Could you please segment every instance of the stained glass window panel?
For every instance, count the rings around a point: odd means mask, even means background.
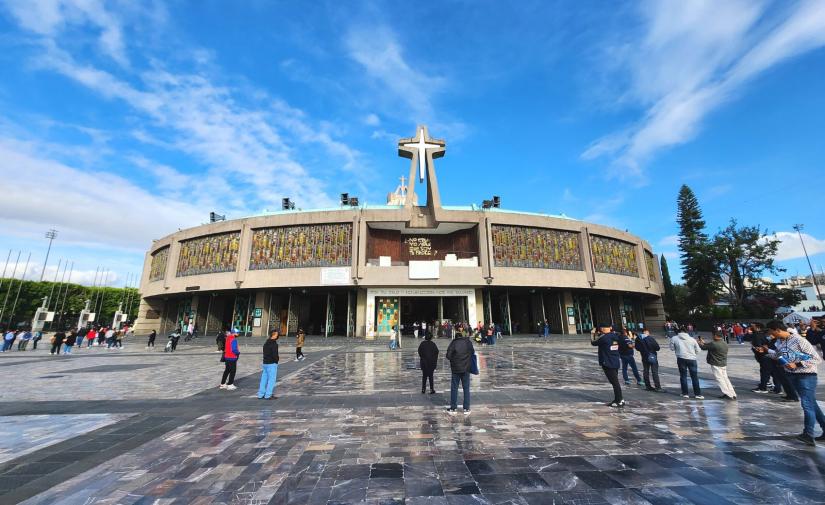
[[[636,245],[622,241],[610,238],[593,235],[591,237],[591,247],[595,271],[601,273],[607,273],[630,276],[639,276],[639,270],[636,250]]]
[[[166,272],[168,262],[170,247],[168,246],[155,252],[152,256],[151,260],[149,280],[152,282],[164,279]]]
[[[656,267],[656,263],[654,255],[647,251],[645,251],[645,256],[648,274],[648,278],[652,281],[658,282],[658,270]]]
[[[249,270],[291,268],[347,266],[351,265],[352,223],[336,223],[331,224],[288,226],[258,229],[253,231]]]
[[[237,267],[240,244],[240,231],[206,236],[181,242],[176,274],[178,277],[205,274],[235,271]]]
[[[493,225],[491,230],[493,245],[495,266],[573,270],[582,270],[582,266],[579,233],[567,231],[532,227],[501,225]]]

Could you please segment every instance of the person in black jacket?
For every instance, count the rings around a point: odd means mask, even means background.
[[[262,373],[259,388],[257,395],[258,399],[273,399],[276,397],[273,396],[277,378],[277,370],[279,359],[278,344],[279,330],[272,330],[270,337],[263,345],[263,356]]]
[[[439,350],[437,346],[432,340],[432,335],[428,335],[423,342],[419,345],[418,352],[420,359],[420,363],[422,374],[422,380],[421,393],[424,394],[426,390],[426,383],[429,379],[430,391],[430,395],[435,393],[433,382],[434,382],[433,375],[438,363],[438,358]]]
[[[449,344],[446,354],[446,358],[450,361],[452,374],[451,383],[451,402],[449,411],[450,415],[455,415],[457,407],[458,384],[461,383],[463,387],[463,407],[465,416],[470,414],[470,370],[472,357],[474,354],[474,348],[472,343],[468,337],[464,336],[458,336]]]
[[[621,387],[618,377],[618,372],[621,365],[619,350],[619,343],[622,337],[612,331],[612,324],[603,324],[599,328],[599,333],[594,333],[591,340],[591,345],[598,347],[598,360],[608,380],[613,387],[614,397],[613,401],[606,405],[610,407],[622,407],[626,404],[623,399]]]
[[[647,391],[653,391],[662,392],[659,375],[658,372],[659,368],[657,352],[660,350],[660,346],[656,340],[651,336],[648,329],[645,329],[635,343],[635,347],[640,353],[643,366],[643,376]],[[652,372],[654,388],[650,380],[650,373]]]
[[[56,333],[52,338],[52,346],[50,354],[53,355],[57,354],[59,356],[61,348],[67,335],[65,333],[62,329]]]

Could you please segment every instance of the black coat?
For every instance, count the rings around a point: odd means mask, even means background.
[[[263,346],[263,364],[275,364],[279,363],[279,353],[277,340],[267,339]]]
[[[461,337],[453,340],[448,347],[446,354],[446,358],[450,361],[452,373],[465,373],[470,371],[471,358],[474,353],[474,348],[472,342],[467,337]]]
[[[421,368],[427,370],[434,369],[437,367],[438,361],[439,350],[436,344],[431,340],[425,340],[419,345],[418,352],[421,364]]]

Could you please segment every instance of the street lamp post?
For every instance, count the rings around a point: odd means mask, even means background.
[[[822,307],[825,311],[825,300],[822,298],[816,278],[816,275],[814,271],[803,240],[801,233],[801,229],[805,226],[801,224],[795,224],[793,227],[798,233],[803,249],[805,256],[812,274],[812,282],[815,288],[816,293]]]
[[[58,231],[54,229],[49,229],[45,234],[45,238],[49,238],[49,244],[43,268],[41,272],[40,280],[42,283],[47,264],[53,240],[56,238]]]

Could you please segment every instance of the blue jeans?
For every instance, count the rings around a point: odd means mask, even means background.
[[[814,432],[815,424],[818,423],[825,433],[825,415],[818,404],[816,398],[817,374],[804,375],[789,373],[788,377],[795,388],[800,399],[804,415],[804,433],[814,437]]]
[[[629,382],[628,369],[628,365],[632,370],[637,384],[641,383],[641,377],[638,370],[637,365],[635,361],[634,355],[630,354],[631,355],[620,355],[622,367],[623,378],[625,382]]]
[[[456,410],[457,406],[458,388],[459,383],[461,383],[463,387],[463,410],[470,410],[470,375],[469,371],[464,373],[452,373],[451,384],[451,403],[450,410]]]
[[[680,376],[680,382],[682,395],[688,395],[687,375],[690,374],[694,395],[699,396],[702,394],[698,377],[698,365],[696,360],[690,360],[681,358],[677,358],[677,365]]]
[[[3,348],[2,349],[4,352],[10,350],[14,341],[12,340],[5,340],[3,344]]]
[[[72,345],[66,344],[64,344],[64,354],[71,354],[72,349]]]
[[[274,394],[277,378],[277,372],[278,364],[272,363],[274,364],[262,364],[262,373],[258,392],[257,394],[258,398],[270,398]]]

